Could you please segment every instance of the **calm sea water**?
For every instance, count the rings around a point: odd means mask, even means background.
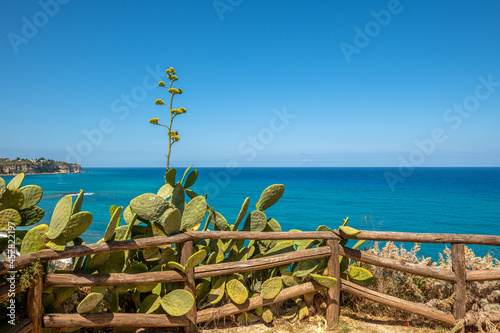
[[[319,224],[335,228],[342,223],[342,219],[348,216],[350,226],[364,230],[448,233],[463,233],[500,235],[500,168],[417,168],[414,173],[392,189],[386,182],[385,172],[397,173],[397,169],[385,168],[244,168],[231,173],[226,168],[199,168],[198,183],[191,189],[200,194],[208,193],[208,203],[233,223],[245,198],[250,197],[252,209],[258,200],[263,189],[272,184],[285,184],[285,193],[281,200],[266,212],[267,216],[275,218],[282,225],[283,230],[298,229],[305,231],[314,231]],[[23,184],[35,184],[44,188],[44,195],[75,193],[84,188],[86,194],[83,209],[91,212],[95,218],[93,224],[83,237],[86,242],[95,242],[101,238],[109,220],[109,205],[127,206],[132,198],[146,192],[155,192],[163,185],[164,168],[86,168],[87,173],[66,175],[27,175]],[[39,204],[47,213],[42,223],[49,223],[52,211],[60,197],[45,197]],[[437,258],[437,254],[445,245],[423,245],[420,254]],[[490,250],[495,257],[500,257],[500,247],[471,246],[477,253],[484,254]],[[178,177],[182,176],[183,169],[178,169]],[[414,244],[406,244],[409,250]],[[13,177],[3,177],[7,180]]]

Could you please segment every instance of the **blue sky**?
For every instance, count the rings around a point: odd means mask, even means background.
[[[166,91],[155,85],[166,77],[164,70],[173,65],[179,77],[175,85],[185,92],[174,99],[174,107],[187,107],[187,113],[175,119],[174,128],[180,132],[181,141],[174,145],[172,156],[173,166],[224,166],[233,163],[243,166],[401,166],[500,166],[500,3],[496,1],[289,1],[218,0],[214,1],[95,1],[44,0],[38,1],[2,1],[0,15],[0,113],[0,155],[8,157],[44,157],[80,163],[85,167],[106,166],[164,166],[166,150],[166,131],[147,122],[152,116],[167,122],[168,112],[153,102],[158,98],[167,99]]]

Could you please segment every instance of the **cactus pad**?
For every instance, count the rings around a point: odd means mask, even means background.
[[[51,219],[48,235],[49,239],[54,239],[58,237],[62,234],[68,223],[72,210],[72,200],[71,196],[66,196],[61,198],[54,209]]]
[[[33,228],[28,231],[24,237],[21,245],[20,254],[21,256],[41,250],[45,249],[46,247],[47,238],[46,234],[49,230],[49,225],[43,224]]]
[[[217,303],[221,300],[224,295],[225,286],[227,278],[227,276],[223,276],[219,277],[212,277],[212,288],[209,293],[208,298],[208,302],[212,304],[216,304]]]
[[[197,229],[196,225],[198,228],[206,214],[207,208],[206,199],[202,196],[198,196],[191,200],[185,207],[183,214],[182,213],[181,228],[183,230],[188,230]]]
[[[161,300],[161,306],[169,315],[174,316],[180,316],[184,315],[189,312],[194,305],[195,301],[193,295],[189,291],[181,289],[177,289],[172,291],[165,296]]]
[[[262,284],[261,293],[262,298],[267,299],[271,299],[277,296],[281,290],[282,288],[282,278],[280,277],[274,277],[267,280]]]
[[[245,216],[248,210],[250,199],[251,198],[247,197],[242,205],[241,209],[239,213],[233,228],[233,231],[236,231],[239,225]]]
[[[176,169],[174,168],[170,169],[169,169],[166,174],[166,184],[167,182],[170,186],[175,187],[176,183],[175,181],[176,175]]]
[[[81,314],[82,313],[87,313],[93,310],[102,299],[103,299],[104,295],[100,293],[90,293],[81,301],[77,308],[77,312]]]
[[[276,184],[270,186],[265,189],[261,195],[257,205],[257,210],[262,212],[264,211],[276,203],[282,196],[284,192],[284,185],[280,184]]]
[[[37,223],[44,217],[45,213],[43,209],[37,206],[34,206],[34,207],[26,209],[19,211],[20,217],[21,215],[22,221],[21,226],[29,226]]]
[[[21,174],[17,174],[14,178],[13,177],[7,185],[6,187],[9,189],[19,189],[23,181],[25,176],[24,173],[19,173]]]
[[[169,261],[167,264],[167,265],[170,269],[174,269],[178,270],[182,272],[185,272],[185,267],[179,263],[174,261]]]
[[[347,235],[352,236],[359,234],[361,231],[358,230],[348,226],[341,226],[340,225],[339,230]]]
[[[183,188],[181,184],[179,182],[174,188],[171,197],[171,203],[174,207],[178,209],[183,213],[185,204],[185,193]]]
[[[285,241],[278,241],[275,246],[268,251],[265,255],[266,257],[269,256],[281,254],[295,251],[294,243],[291,241],[287,240]]]
[[[60,236],[52,240],[49,239],[46,244],[47,247],[55,251],[64,251],[64,250],[66,246],[66,241],[64,235],[60,235]]]
[[[13,230],[22,223],[22,218],[18,212],[17,210],[10,208],[0,211],[0,231],[5,231],[6,233],[9,229]]]
[[[364,285],[368,285],[374,282],[374,279],[372,274],[368,270],[361,267],[349,266],[348,270],[349,280],[350,280],[358,284]]]
[[[229,229],[229,225],[226,219],[219,213],[214,211],[211,218],[211,221],[215,231],[228,231]]]
[[[263,232],[267,225],[267,219],[265,214],[261,211],[252,211],[248,216],[245,222],[243,229],[244,231],[248,231]]]
[[[330,289],[335,287],[337,281],[336,279],[332,277],[315,274],[309,274],[309,277],[313,279],[320,284]]]
[[[248,291],[244,284],[238,279],[236,278],[232,278],[227,282],[226,287],[227,292],[229,296],[234,303],[239,304],[243,304],[248,298]]]
[[[309,311],[307,305],[308,304],[302,304],[299,309],[298,312],[298,319],[301,320],[306,317],[309,316]]]
[[[139,307],[138,312],[141,313],[145,313],[147,314],[155,312],[160,306],[161,300],[160,296],[155,294],[150,294],[142,301]]]
[[[125,264],[125,253],[123,252],[112,252],[114,253],[110,253],[108,258],[104,264],[98,268],[98,272],[101,273],[121,273],[123,268]]]
[[[164,185],[158,190],[157,195],[165,199],[165,200],[169,198],[172,194],[174,187],[173,187],[168,183]]]
[[[14,189],[6,188],[4,192],[2,194],[0,198],[0,211],[6,209],[11,208],[17,210],[18,210],[23,206],[24,202],[24,198],[23,194],[20,190],[16,189]]]
[[[186,263],[184,268],[186,271],[192,268],[193,268],[199,264],[206,258],[207,254],[206,250],[202,250],[198,251],[189,257]]]
[[[198,170],[196,169],[189,174],[184,184],[184,188],[186,189],[190,187],[195,184],[196,181],[198,177]]]
[[[6,184],[4,179],[1,176],[0,179],[0,196],[1,196],[3,192],[4,192],[6,188]]]
[[[113,211],[111,218],[106,229],[104,237],[104,241],[108,241],[112,240],[115,233],[116,228],[118,225],[120,218],[121,213],[123,209],[122,205],[121,207],[116,207]]]
[[[171,209],[168,209],[161,218],[161,224],[166,234],[168,235],[180,232],[181,226],[182,215],[179,209],[175,208]]]
[[[293,276],[298,277],[303,277],[320,270],[326,268],[327,264],[325,259],[310,259],[312,260],[307,260],[299,262],[295,267],[293,271]]]
[[[134,212],[140,217],[146,220],[154,220],[159,218],[165,211],[169,207],[169,203],[163,198],[155,194],[151,193],[145,193],[131,200],[130,205]]]
[[[59,308],[62,303],[72,295],[74,291],[76,291],[77,287],[54,287],[53,290],[54,295],[55,299],[55,304],[56,308]]]
[[[283,283],[288,287],[290,287],[295,286],[299,284],[291,272],[287,271],[288,272],[284,272],[281,277],[282,277]]]
[[[71,215],[68,222],[61,235],[63,235],[67,242],[71,241],[78,237],[86,231],[90,226],[92,222],[93,218],[91,212],[80,212],[75,214]]]
[[[28,185],[19,189],[23,194],[24,198],[24,202],[21,208],[19,209],[27,209],[32,207],[36,205],[40,201],[43,196],[43,191],[41,187],[34,185]]]
[[[72,215],[77,213],[81,211],[82,206],[84,197],[84,191],[81,189],[80,188],[79,194],[75,200],[75,201],[72,208]]]
[[[264,322],[269,323],[273,321],[273,315],[271,310],[270,307],[265,307],[264,306],[263,311],[261,316],[264,321]]]

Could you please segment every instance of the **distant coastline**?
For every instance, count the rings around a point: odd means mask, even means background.
[[[10,176],[22,173],[26,175],[43,175],[66,174],[83,173],[81,166],[76,163],[69,163],[42,158],[36,159],[24,159],[16,158],[18,159],[0,158],[0,176]]]

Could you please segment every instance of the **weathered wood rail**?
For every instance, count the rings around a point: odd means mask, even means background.
[[[171,244],[181,244],[181,264],[185,263],[193,251],[193,241],[200,239],[245,240],[290,240],[321,239],[326,240],[326,246],[242,261],[222,263],[195,267],[184,273],[173,271],[153,272],[130,274],[124,273],[102,274],[48,274],[31,285],[27,292],[27,317],[11,328],[10,332],[42,332],[42,327],[166,327],[173,326],[184,327],[186,332],[194,332],[198,324],[279,302],[326,288],[313,281],[283,289],[274,299],[268,300],[258,296],[250,298],[242,305],[228,304],[215,308],[197,310],[196,306],[183,317],[172,317],[162,314],[145,314],[107,313],[75,314],[43,313],[41,298],[43,286],[66,287],[136,285],[139,280],[142,284],[172,282],[183,282],[186,290],[194,294],[196,279],[264,269],[311,259],[328,258],[328,268],[329,276],[335,277],[338,282],[335,287],[328,290],[326,317],[328,325],[332,326],[338,321],[340,310],[340,292],[343,291],[388,306],[423,316],[448,325],[455,325],[457,320],[465,320],[465,324],[474,324],[478,318],[465,316],[466,282],[500,280],[500,270],[467,271],[465,265],[464,244],[476,244],[500,246],[500,236],[443,234],[426,234],[364,231],[353,237],[339,231],[329,232],[249,232],[195,231],[172,236],[156,237],[69,247],[60,252],[47,249],[16,258],[13,267],[6,261],[0,263],[0,274],[24,268],[38,260],[42,262],[102,253],[146,248]],[[452,315],[426,305],[400,299],[371,290],[340,278],[339,255],[368,264],[451,282],[455,285],[456,299]],[[364,239],[368,240],[452,244],[452,271],[387,258],[339,245],[339,239]],[[9,285],[0,285],[0,301],[9,298]],[[491,313],[487,316],[493,321],[500,321],[500,313]],[[15,293],[22,289],[16,283]]]

